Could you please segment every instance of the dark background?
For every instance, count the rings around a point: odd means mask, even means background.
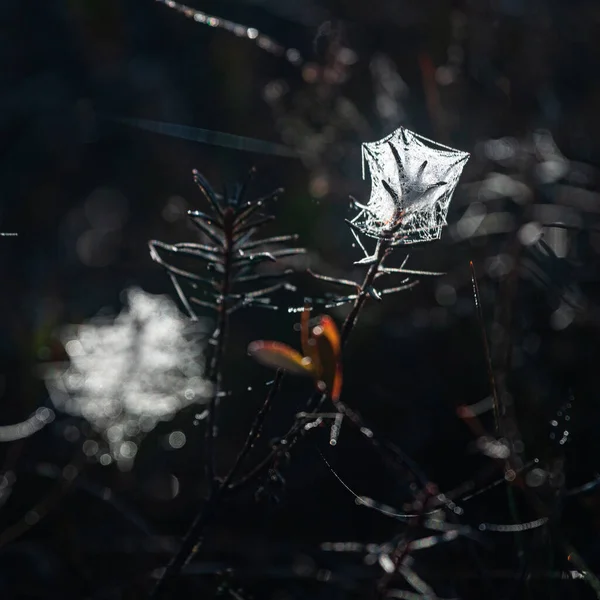
[[[0,423],[19,423],[40,406],[50,406],[42,366],[66,359],[58,335],[64,324],[84,322],[102,310],[119,313],[121,291],[130,286],[175,297],[167,277],[149,257],[147,240],[192,241],[196,236],[184,217],[186,208],[205,208],[190,173],[196,167],[216,186],[240,179],[253,164],[258,168],[253,195],[284,185],[286,192],[275,208],[278,218],[268,233],[299,232],[312,269],[337,276],[361,276],[360,255],[343,220],[351,215],[348,194],[366,199],[369,185],[361,180],[360,142],[379,139],[401,125],[472,154],[454,198],[442,240],[415,247],[408,266],[447,273],[439,278],[423,278],[417,289],[368,305],[345,356],[344,399],[412,455],[443,490],[455,487],[491,462],[473,452],[471,433],[455,414],[457,405],[475,403],[490,394],[485,358],[473,300],[468,260],[479,272],[484,317],[493,349],[508,338],[512,352],[507,376],[528,460],[539,457],[544,467],[565,473],[552,493],[556,530],[527,532],[521,538],[527,560],[517,559],[518,545],[511,534],[491,536],[483,547],[470,542],[447,544],[419,555],[424,576],[442,597],[595,597],[585,582],[533,577],[527,585],[520,569],[543,574],[569,568],[557,530],[574,544],[592,569],[600,567],[597,539],[599,508],[595,491],[564,498],[561,493],[593,479],[598,468],[598,255],[600,91],[600,6],[590,1],[515,0],[464,2],[377,0],[368,2],[266,1],[189,2],[193,7],[255,28],[287,47],[297,48],[306,60],[303,70],[224,30],[201,25],[152,0],[5,0],[0,7],[2,61],[0,71],[0,230],[19,236],[0,238]],[[31,439],[2,445],[4,486],[12,489],[0,512],[2,528],[22,523],[22,533],[0,548],[0,589],[6,598],[142,598],[152,569],[163,564],[203,500],[201,429],[188,409],[147,436],[131,471],[91,463],[66,494],[56,476],[78,450],[86,433],[85,424],[64,414]],[[361,555],[320,551],[319,544],[328,541],[384,542],[400,531],[397,523],[359,506],[325,466],[316,444],[351,488],[401,508],[406,491],[357,433],[345,428],[334,452],[325,429],[296,448],[277,501],[247,493],[225,508],[202,553],[181,583],[181,594],[214,593],[215,571],[231,564],[241,571],[229,579],[245,598],[363,597],[381,574],[362,565]],[[218,460],[223,473],[235,457],[272,374],[245,356],[249,341],[274,338],[297,346],[296,320],[284,307],[280,312],[242,311],[233,317],[224,377],[233,394],[222,402]],[[251,137],[303,150],[303,160],[252,153],[145,131],[115,118],[149,119]],[[556,207],[557,220],[571,220],[560,256],[541,252],[536,244],[521,246],[520,227],[541,218],[531,205]],[[308,382],[288,377],[262,442],[282,433],[311,390]],[[474,500],[467,522],[510,522],[504,487]],[[542,178],[534,138],[541,129],[566,158],[559,175]],[[562,446],[550,438],[552,418],[571,400],[570,442]],[[175,428],[186,432],[188,443],[179,451],[166,451],[162,440]],[[287,302],[300,305],[305,288],[316,294],[321,288],[298,274],[299,292]],[[487,218],[479,231],[464,233],[465,212]],[[503,302],[510,302],[513,317],[506,329],[497,328]],[[318,582],[319,569],[332,569],[344,584]],[[507,300],[506,281],[517,262],[517,291]],[[49,513],[37,523],[26,518],[41,500]],[[168,494],[170,476],[178,478],[178,494]],[[374,66],[384,59],[392,69],[384,76]],[[522,202],[510,181],[528,187]],[[341,323],[345,308],[330,313]],[[490,185],[493,172],[507,176]]]

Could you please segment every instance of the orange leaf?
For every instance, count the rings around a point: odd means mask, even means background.
[[[327,315],[320,316],[319,326],[322,328],[323,334],[328,341],[335,356],[339,359],[341,352],[341,340],[338,328],[333,319]]]
[[[310,359],[305,358],[298,352],[285,344],[273,341],[254,341],[248,347],[248,354],[257,360],[261,364],[295,374],[309,376],[314,376],[314,370]]]
[[[321,370],[319,375],[323,380],[331,396],[332,401],[337,401],[341,393],[342,383],[341,341],[338,329],[334,321],[327,315],[321,317],[318,324],[313,328],[312,332],[317,345]]]
[[[331,385],[331,398],[333,402],[337,402],[341,394],[343,378],[342,373],[342,367],[341,362],[337,362],[336,368],[333,381]]]
[[[313,372],[318,376],[320,376],[321,370],[319,355],[316,344],[316,340],[311,336],[310,327],[310,305],[305,304],[301,319],[301,345],[304,355],[312,361]]]

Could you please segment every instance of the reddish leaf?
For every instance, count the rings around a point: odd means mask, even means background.
[[[273,341],[254,341],[248,347],[248,354],[264,365],[277,369],[281,369],[287,372],[300,375],[310,376],[314,376],[314,371],[311,361],[303,356],[298,352],[285,344]]]
[[[320,367],[319,378],[323,380],[334,402],[338,400],[341,393],[342,383],[341,342],[339,332],[335,323],[329,316],[322,316],[317,324],[312,331],[314,339],[317,343]]]
[[[306,304],[301,319],[301,345],[304,356],[310,358],[312,363],[313,371],[320,378],[321,368],[319,356],[316,344],[316,340],[312,337],[310,330],[310,305]]]

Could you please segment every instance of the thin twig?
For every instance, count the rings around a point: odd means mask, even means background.
[[[151,598],[156,599],[164,597],[171,589],[181,570],[199,550],[203,542],[204,531],[214,516],[222,499],[234,489],[230,485],[246,457],[254,445],[261,432],[266,417],[279,390],[283,379],[283,372],[278,371],[274,381],[262,407],[256,416],[243,446],[227,476],[221,481],[217,481],[217,486],[213,490],[206,504],[199,512],[183,540],[179,550],[168,565],[159,579],[152,593]]]
[[[388,242],[384,240],[378,240],[375,255],[376,260],[371,264],[368,270],[355,303],[351,311],[344,322],[341,332],[341,342],[344,346],[359,317],[368,295],[368,290],[373,284],[381,266],[388,252],[389,246]]]
[[[249,432],[245,442],[233,466],[226,477],[222,485],[229,489],[229,485],[233,480],[246,457],[252,449],[262,430],[265,419],[280,388],[283,380],[284,373],[281,369],[276,372],[275,378],[263,405],[257,414]]]
[[[208,409],[207,426],[205,436],[206,457],[205,458],[207,478],[211,489],[215,489],[215,457],[214,446],[217,400],[220,391],[222,358],[223,358],[228,326],[228,307],[227,302],[231,287],[234,239],[233,228],[233,211],[229,209],[224,214],[224,224],[223,228],[224,238],[223,275],[220,290],[221,301],[218,310],[218,323],[211,340],[215,347],[207,374],[207,378],[214,386]]]
[[[493,407],[495,426],[495,432],[496,436],[500,436],[500,420],[498,396],[490,350],[487,336],[485,326],[478,283],[474,265],[470,260],[470,266],[473,290],[474,298],[477,314],[484,350],[493,403]]]

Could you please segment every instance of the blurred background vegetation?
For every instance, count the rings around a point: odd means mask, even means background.
[[[185,211],[204,207],[190,171],[198,167],[216,186],[241,179],[253,164],[258,169],[253,196],[284,186],[269,233],[299,233],[313,269],[334,276],[357,275],[360,254],[343,219],[351,216],[349,194],[364,202],[370,189],[361,176],[360,142],[378,140],[401,125],[472,154],[452,203],[442,240],[412,248],[408,267],[443,272],[406,293],[369,305],[346,353],[344,398],[413,456],[443,490],[455,487],[491,461],[473,451],[474,436],[456,414],[457,405],[477,403],[491,393],[468,269],[472,259],[479,275],[484,317],[504,392],[514,408],[527,459],[543,462],[556,526],[577,548],[592,570],[600,568],[598,495],[593,489],[570,497],[565,492],[594,479],[600,467],[598,388],[600,156],[600,5],[588,0],[494,0],[462,1],[188,0],[191,7],[256,29],[304,58],[301,66],[262,49],[250,38],[202,25],[153,0],[7,0],[1,5],[0,133],[0,230],[19,236],[0,238],[0,426],[21,422],[41,407],[55,409],[44,380],[49,366],[68,360],[60,337],[64,326],[122,312],[127,287],[176,298],[166,275],[148,256],[148,239],[171,242],[196,240]],[[91,430],[83,419],[58,412],[53,422],[30,438],[1,444],[0,589],[6,598],[142,598],[152,569],[162,565],[197,510],[203,494],[202,422],[194,424],[194,405],[155,427],[126,466],[84,449]],[[275,501],[246,495],[229,508],[181,585],[181,594],[212,590],[197,573],[213,573],[233,563],[248,575],[231,583],[234,593],[279,599],[363,597],[361,557],[321,550],[319,544],[331,541],[385,541],[393,535],[395,523],[357,506],[309,443],[298,448],[282,474],[286,481]],[[478,571],[468,542],[435,548],[424,562],[425,576],[442,597],[595,597],[583,581],[557,581],[546,574],[568,567],[560,540],[545,528],[519,536],[494,537],[478,552]],[[296,317],[284,308],[321,288],[298,274],[298,295],[283,298],[280,312],[240,312],[233,317],[224,378],[232,394],[221,403],[219,453],[223,472],[234,458],[273,374],[245,356],[252,339],[277,339],[297,346]],[[404,482],[393,480],[356,433],[343,428],[338,446],[327,457],[351,488],[399,507]],[[184,139],[195,130],[169,128],[170,136],[145,130],[143,119],[255,138],[293,149],[297,158],[255,153]],[[309,383],[289,378],[262,441],[281,434],[310,391]],[[509,522],[506,492],[501,486],[473,503],[470,522]],[[322,569],[337,573],[332,584],[317,580]],[[331,312],[339,323],[346,313],[341,308]],[[65,494],[61,489],[86,465]],[[314,437],[326,448],[327,431]]]

